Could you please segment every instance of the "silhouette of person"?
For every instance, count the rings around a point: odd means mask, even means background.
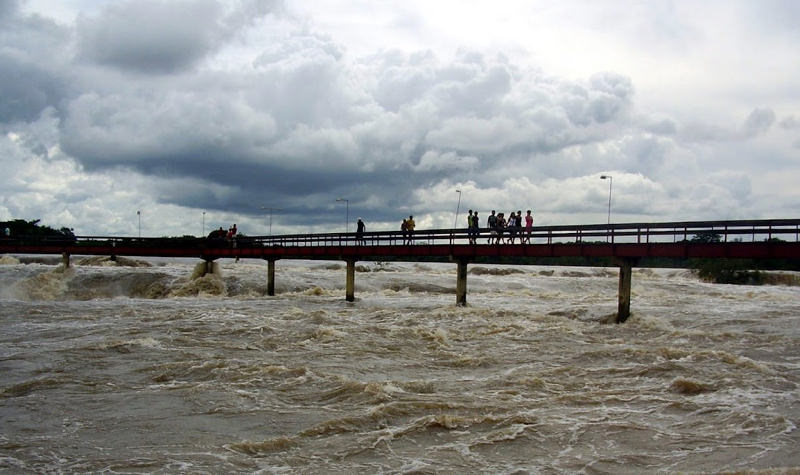
[[[363,234],[365,230],[365,225],[361,218],[358,218],[357,224],[356,237],[356,243],[359,244],[365,244],[365,240],[364,239]]]

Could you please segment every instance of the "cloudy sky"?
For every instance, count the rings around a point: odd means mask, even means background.
[[[395,230],[404,215],[414,214],[420,228],[452,227],[456,208],[488,212],[533,209],[537,225],[605,223],[612,183],[612,222],[782,218],[800,218],[800,2],[793,0],[624,1],[452,0],[0,0],[0,220],[41,218],[46,225],[73,227],[78,235],[137,235],[141,210],[141,233],[148,236],[193,234],[236,223],[245,235],[267,234],[272,207],[272,233],[343,231],[348,200],[351,221],[362,216],[370,230]]]

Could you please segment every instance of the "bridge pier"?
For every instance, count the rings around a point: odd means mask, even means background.
[[[619,266],[618,305],[618,310],[616,323],[623,323],[629,318],[630,314],[631,286],[632,270],[633,266],[637,263],[638,259],[630,258],[619,258],[615,260]]]
[[[62,264],[65,270],[66,269],[70,267],[70,255],[68,252],[64,252],[63,254],[62,252]]]
[[[467,266],[469,261],[466,259],[458,259],[457,264],[457,273],[456,296],[456,306],[466,306],[467,300]]]
[[[268,259],[268,268],[267,291],[267,296],[275,296],[275,259]]]
[[[346,301],[350,302],[354,302],[354,290],[355,268],[355,260],[350,259],[346,261]]]
[[[195,269],[193,277],[194,278],[202,277],[208,274],[215,274],[215,263],[214,259],[204,259],[203,263],[201,263],[202,267],[199,264]]]

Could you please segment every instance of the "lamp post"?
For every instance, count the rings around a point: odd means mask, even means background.
[[[202,213],[202,232],[201,237],[205,237],[205,217],[206,213],[204,210]]]
[[[272,234],[271,230],[272,224],[272,215],[273,211],[281,211],[282,209],[263,206],[261,206],[261,210],[268,210],[269,212],[269,233],[270,237]]]
[[[456,189],[456,191],[459,195],[458,200],[456,212],[454,220],[454,224],[453,228],[455,229],[457,226],[458,215],[460,206],[461,195],[461,191],[460,189]]]
[[[608,179],[609,181],[609,188],[608,209],[608,223],[610,226],[611,206],[611,198],[613,181],[613,177],[610,175],[601,175],[600,179]]]
[[[337,203],[338,202],[344,201],[346,204],[346,233],[350,232],[349,231],[349,199],[339,198],[336,199]]]
[[[139,210],[137,210],[138,224],[138,237],[141,238],[141,211]]]

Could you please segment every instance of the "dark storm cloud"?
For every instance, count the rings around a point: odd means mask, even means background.
[[[218,21],[221,6],[213,0],[187,2],[183,1],[167,2],[154,0],[138,1],[109,5],[99,17],[90,18],[82,17],[78,22],[79,40],[79,56],[97,63],[140,72],[171,72],[187,68],[210,52],[221,33],[222,26]]]
[[[324,37],[298,33],[270,46],[254,62],[254,70],[247,73],[201,73],[145,83],[141,80],[108,93],[86,93],[70,102],[63,128],[62,148],[91,170],[122,167],[157,176],[189,177],[234,188],[240,196],[226,198],[226,206],[251,206],[255,195],[272,202],[301,202],[307,208],[328,204],[332,195],[347,195],[356,203],[369,203],[374,209],[403,207],[415,188],[434,185],[444,180],[469,180],[489,166],[499,170],[518,166],[518,157],[544,154],[607,137],[607,125],[624,120],[633,91],[629,78],[609,73],[596,75],[585,84],[557,82],[519,71],[504,58],[488,58],[468,52],[452,62],[441,62],[432,55],[407,55],[389,51],[360,63],[357,75],[336,46]],[[167,196],[176,204],[198,207],[196,192],[174,190]],[[504,176],[485,175],[488,186],[503,182]]]
[[[447,61],[430,52],[406,53],[388,50],[354,62],[335,41],[302,28],[279,29],[268,20],[257,27],[267,34],[244,67],[214,69],[210,64],[242,27],[280,8],[276,2],[239,2],[231,9],[211,0],[172,2],[150,0],[112,4],[93,16],[82,16],[77,23],[77,63],[49,75],[12,56],[3,72],[18,70],[29,79],[8,81],[18,102],[6,104],[7,115],[29,120],[50,103],[59,102],[60,148],[89,172],[124,170],[154,178],[151,191],[154,201],[188,207],[252,213],[259,202],[287,209],[285,223],[327,218],[318,211],[336,208],[335,197],[347,197],[354,210],[370,211],[371,219],[395,220],[399,210],[423,213],[441,208],[437,197],[420,198],[419,189],[443,189],[456,183],[478,180],[481,188],[502,188],[508,177],[532,173],[565,178],[615,166],[634,172],[661,167],[667,146],[656,140],[633,137],[611,152],[600,146],[629,126],[634,89],[630,78],[614,73],[598,73],[583,81],[566,81],[522,67],[505,57],[466,51]],[[650,131],[673,134],[676,124],[666,119],[650,122]],[[58,87],[69,76],[70,97]]]
[[[25,17],[18,10],[19,2],[2,2],[0,9],[0,123],[33,120],[48,106],[57,106],[66,93],[69,73],[63,69],[63,62],[68,54],[66,47],[70,38],[70,32],[49,20],[37,16]]]
[[[51,105],[56,105],[65,93],[66,88],[61,77],[56,76],[50,71],[45,70],[20,58],[6,54],[0,52],[0,122],[31,121],[38,117],[42,110]]]
[[[19,0],[5,0],[0,3],[0,22],[7,18],[16,13],[18,9],[19,5]]]
[[[79,57],[99,64],[142,73],[170,73],[190,68],[213,51],[237,29],[274,10],[278,2],[261,0],[238,2],[233,12],[226,12],[218,0],[135,0],[108,6],[96,17],[83,16],[78,20],[79,43]]]

